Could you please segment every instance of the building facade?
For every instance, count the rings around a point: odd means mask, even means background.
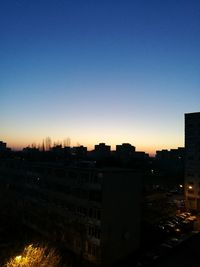
[[[200,112],[195,112],[197,113],[191,113],[185,114],[185,193],[186,207],[189,209],[198,210],[199,212],[200,208]]]
[[[140,186],[141,178],[139,173],[133,170],[118,168],[96,168],[94,162],[83,162],[77,166],[66,166],[60,162],[55,163],[49,162],[18,162],[11,160],[4,169],[5,185],[9,184],[8,190],[14,191],[18,196],[19,203],[16,205],[21,208],[23,217],[23,223],[28,227],[54,242],[62,243],[68,250],[73,252],[80,260],[84,266],[92,265],[104,267],[112,266],[112,264],[128,256],[139,248],[140,238],[140,205],[141,201],[140,196],[141,191]]]
[[[127,158],[125,159],[132,157],[135,152],[135,147],[128,143],[124,143],[121,145],[116,145],[116,156],[118,156],[120,158]]]
[[[107,145],[104,143],[100,143],[97,145],[95,145],[95,150],[94,148],[93,154],[95,157],[95,158],[99,159],[109,157],[111,156],[111,146]]]

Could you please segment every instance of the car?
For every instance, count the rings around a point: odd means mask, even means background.
[[[173,218],[180,223],[183,219],[184,221],[184,218],[180,217],[177,215]]]
[[[173,237],[169,239],[171,241],[169,242],[176,243],[180,242],[180,239]]]
[[[193,221],[197,221],[197,217],[195,216],[190,216],[185,219],[192,222]]]
[[[165,224],[166,225],[170,225],[168,226],[175,227],[176,225],[176,224],[169,220],[167,220]]]
[[[173,219],[170,219],[170,222],[175,225],[177,225],[175,226],[179,225],[180,221],[175,218],[171,218]]]
[[[169,248],[169,249],[173,248],[173,246],[167,243],[162,243],[161,246],[164,247]]]
[[[177,217],[183,220],[185,220],[185,219],[187,216],[188,215],[180,214],[175,216],[177,216]]]
[[[191,216],[192,214],[189,212],[183,212],[180,214],[186,217],[186,218]]]

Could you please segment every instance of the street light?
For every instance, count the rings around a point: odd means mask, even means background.
[[[17,256],[16,255],[15,259],[18,264],[20,261],[21,261],[22,257],[21,255]]]

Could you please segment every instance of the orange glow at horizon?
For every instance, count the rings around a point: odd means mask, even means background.
[[[157,150],[161,150],[165,149],[169,150],[171,149],[175,149],[179,147],[183,147],[184,146],[180,144],[168,145],[170,144],[163,145],[165,144],[153,145],[153,146],[141,144],[138,142],[134,144],[129,141],[121,141],[114,143],[108,142],[104,140],[94,140],[94,142],[70,142],[70,146],[72,147],[82,145],[87,147],[88,151],[89,151],[93,150],[95,145],[101,143],[106,143],[106,144],[111,146],[111,150],[114,151],[116,150],[116,145],[119,145],[123,143],[129,143],[134,146],[136,147],[136,151],[142,151],[149,154],[150,156],[154,156],[155,155]],[[44,138],[39,141],[32,141],[27,138],[22,140],[18,139],[12,139],[4,138],[2,141],[6,142],[8,147],[15,150],[21,150],[25,147],[32,146],[41,147],[43,143],[43,139],[45,143],[45,138]],[[64,141],[61,139],[56,141],[52,139],[52,146],[55,144],[64,144]]]

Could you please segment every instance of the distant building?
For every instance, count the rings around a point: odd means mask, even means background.
[[[62,145],[56,145],[52,147],[51,150],[52,151],[56,153],[63,153],[63,149]]]
[[[7,149],[7,144],[5,142],[1,141],[0,142],[0,151],[6,151]]]
[[[28,153],[30,153],[39,152],[39,148],[33,147],[25,147],[24,149],[23,147],[23,152]]]
[[[116,145],[116,156],[120,158],[127,158],[127,159],[131,157],[132,157],[135,152],[135,147],[128,143],[124,143],[121,145]]]
[[[99,145],[95,145],[95,148],[93,152],[93,156],[98,159],[101,158],[105,158],[110,156],[111,154],[111,148],[110,146],[105,144],[106,143],[99,143]]]
[[[81,146],[75,146],[77,147],[73,147],[72,150],[72,155],[73,155],[80,159],[83,159],[87,157],[87,147]]]
[[[148,159],[149,158],[149,154],[146,153],[142,151],[137,151],[133,154],[133,158],[136,159],[143,159],[141,160]]]
[[[185,148],[181,147],[178,147],[178,149],[172,149],[168,150],[164,149],[160,151],[156,151],[156,159],[163,160],[179,160],[184,159],[185,153]]]
[[[2,141],[0,141],[0,151],[1,155],[7,155],[7,152],[8,154],[11,150],[12,149],[7,147],[7,143]]]
[[[152,170],[152,175],[156,174],[155,178],[160,176],[158,184],[159,183],[164,188],[167,190],[172,190],[176,188],[177,190],[181,190],[182,192],[182,189],[180,189],[179,185],[184,183],[184,170],[185,152],[185,148],[183,147],[179,147],[176,149],[169,149],[171,150],[164,149],[156,152],[155,158]]]
[[[186,207],[190,209],[198,210],[199,212],[200,208],[200,112],[195,112],[197,113],[191,113],[185,114],[185,147],[186,151],[185,168],[185,189]]]

